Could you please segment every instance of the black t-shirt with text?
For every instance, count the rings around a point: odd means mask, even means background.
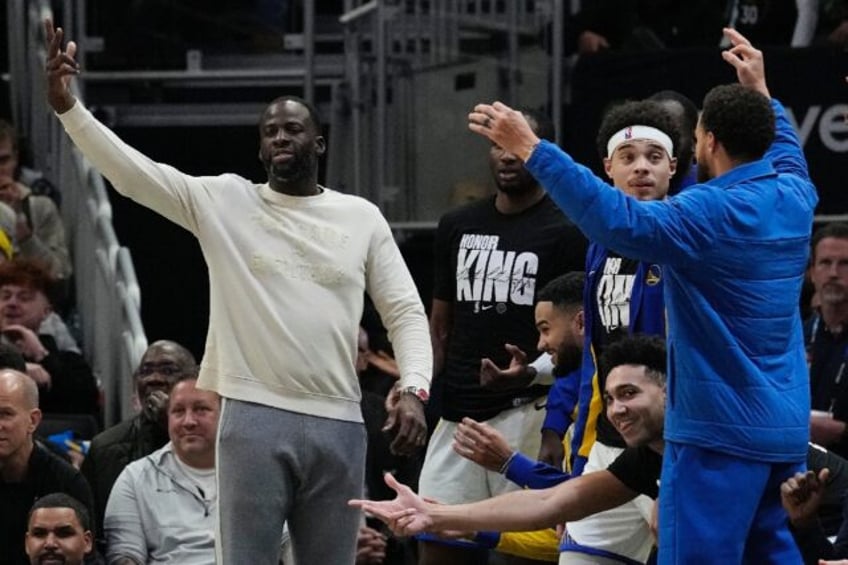
[[[631,297],[639,262],[622,256],[608,249],[607,257],[602,267],[602,273],[594,279],[595,283],[592,292],[594,310],[592,318],[592,345],[598,360],[607,346],[628,335],[631,321]],[[607,418],[603,409],[597,418],[597,440],[606,445],[616,447],[627,447],[623,439]],[[603,391],[605,383],[603,378],[599,382],[599,388]]]
[[[538,337],[534,319],[535,294],[552,279],[568,271],[583,270],[587,243],[581,232],[564,215],[546,195],[542,200],[523,212],[507,215],[496,211],[493,197],[472,203],[444,215],[440,221],[435,240],[435,273],[434,298],[453,304],[453,320],[446,351],[443,379],[444,392],[442,417],[455,422],[466,416],[481,420],[490,419],[502,411],[530,401],[546,393],[547,387],[536,386],[518,391],[495,391],[479,386],[480,360],[487,356],[502,368],[511,360],[503,345],[508,342],[521,348],[531,359],[535,358]]]

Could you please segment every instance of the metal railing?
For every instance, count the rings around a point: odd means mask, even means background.
[[[109,425],[132,414],[133,372],[148,344],[140,316],[140,292],[129,251],[118,243],[112,224],[112,211],[102,178],[76,150],[45,102],[45,78],[43,70],[46,57],[43,27],[43,18],[52,17],[49,2],[44,0],[13,0],[7,4],[9,29],[23,31],[10,40],[10,67],[14,121],[30,141],[35,166],[60,187],[63,197],[61,210],[74,263],[74,278],[84,352],[102,386],[105,400],[104,421]]]

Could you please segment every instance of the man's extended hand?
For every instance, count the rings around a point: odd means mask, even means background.
[[[505,343],[504,347],[511,356],[509,367],[501,370],[490,358],[482,358],[479,377],[481,386],[498,389],[511,388],[525,388],[535,376],[535,371],[527,361],[527,355],[517,346]]]
[[[722,52],[722,58],[734,67],[737,73],[737,77],[740,84],[759,92],[768,97],[770,96],[766,83],[763,57],[763,53],[751,45],[750,41],[737,31],[731,28],[724,28],[723,32],[725,36],[731,43],[732,47]]]
[[[817,512],[821,503],[826,487],[826,482],[829,475],[829,470],[825,468],[820,471],[818,477],[813,470],[802,473],[797,473],[792,477],[783,482],[780,489],[782,505],[786,511],[793,526],[801,529],[815,524]]]
[[[533,150],[540,141],[521,112],[513,109],[500,102],[495,102],[491,104],[478,104],[468,116],[468,126],[470,130],[484,136],[503,149],[526,162]]]
[[[386,473],[384,477],[385,483],[396,492],[396,498],[390,501],[376,501],[357,499],[350,500],[347,504],[357,507],[381,520],[389,526],[395,535],[407,536],[427,531],[433,524],[428,512],[428,503],[414,492],[407,486],[398,482],[390,473]]]
[[[44,23],[47,52],[46,70],[47,76],[47,100],[56,113],[64,113],[72,107],[76,100],[70,90],[70,78],[80,73],[79,65],[75,59],[77,47],[75,42],[69,41],[64,52],[61,48],[64,36],[63,28],[54,28],[52,20],[48,17]]]
[[[427,428],[423,402],[412,394],[402,394],[398,386],[394,386],[386,398],[385,407],[388,415],[382,431],[394,434],[390,447],[392,454],[407,456],[414,454],[416,450],[424,446],[427,440]]]
[[[494,428],[487,424],[478,422],[466,417],[458,424],[454,437],[453,448],[456,453],[478,464],[491,471],[500,472],[506,462],[513,452],[503,435]]]

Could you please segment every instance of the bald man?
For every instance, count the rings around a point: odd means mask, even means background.
[[[168,442],[166,407],[171,389],[178,380],[198,374],[196,360],[189,350],[175,341],[162,340],[152,343],[145,352],[134,374],[137,398],[142,410],[137,415],[104,431],[93,438],[90,449],[80,469],[93,489],[95,504],[94,520],[96,531],[102,534],[105,509],[112,488],[118,476],[128,464],[157,450]]]
[[[38,407],[38,389],[34,381],[26,374],[13,370],[5,369],[0,372],[0,502],[0,548],[9,548],[10,564],[28,563],[24,545],[28,516],[33,500],[52,492],[64,492],[82,502],[90,511],[93,507],[91,490],[82,475],[69,464],[57,457],[33,440],[33,434],[41,420],[41,412]]]

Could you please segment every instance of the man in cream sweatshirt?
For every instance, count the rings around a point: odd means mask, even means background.
[[[285,96],[270,103],[261,116],[259,157],[266,169],[269,181],[259,185],[234,174],[195,177],[151,160],[128,145],[98,121],[73,97],[68,84],[79,71],[73,41],[63,47],[63,32],[47,20],[47,98],[74,143],[119,192],[189,230],[197,238],[210,272],[210,321],[198,386],[218,393],[223,399],[218,436],[219,528],[216,547],[218,564],[276,564],[283,521],[288,521],[297,563],[353,563],[360,512],[346,509],[345,500],[360,496],[363,483],[366,434],[359,406],[360,393],[354,364],[364,291],[371,296],[387,328],[401,372],[399,400],[392,405],[387,424],[395,432],[394,450],[407,453],[427,440],[423,409],[432,368],[432,354],[424,308],[385,219],[373,203],[317,185],[318,160],[326,148],[317,112],[307,101]]]

